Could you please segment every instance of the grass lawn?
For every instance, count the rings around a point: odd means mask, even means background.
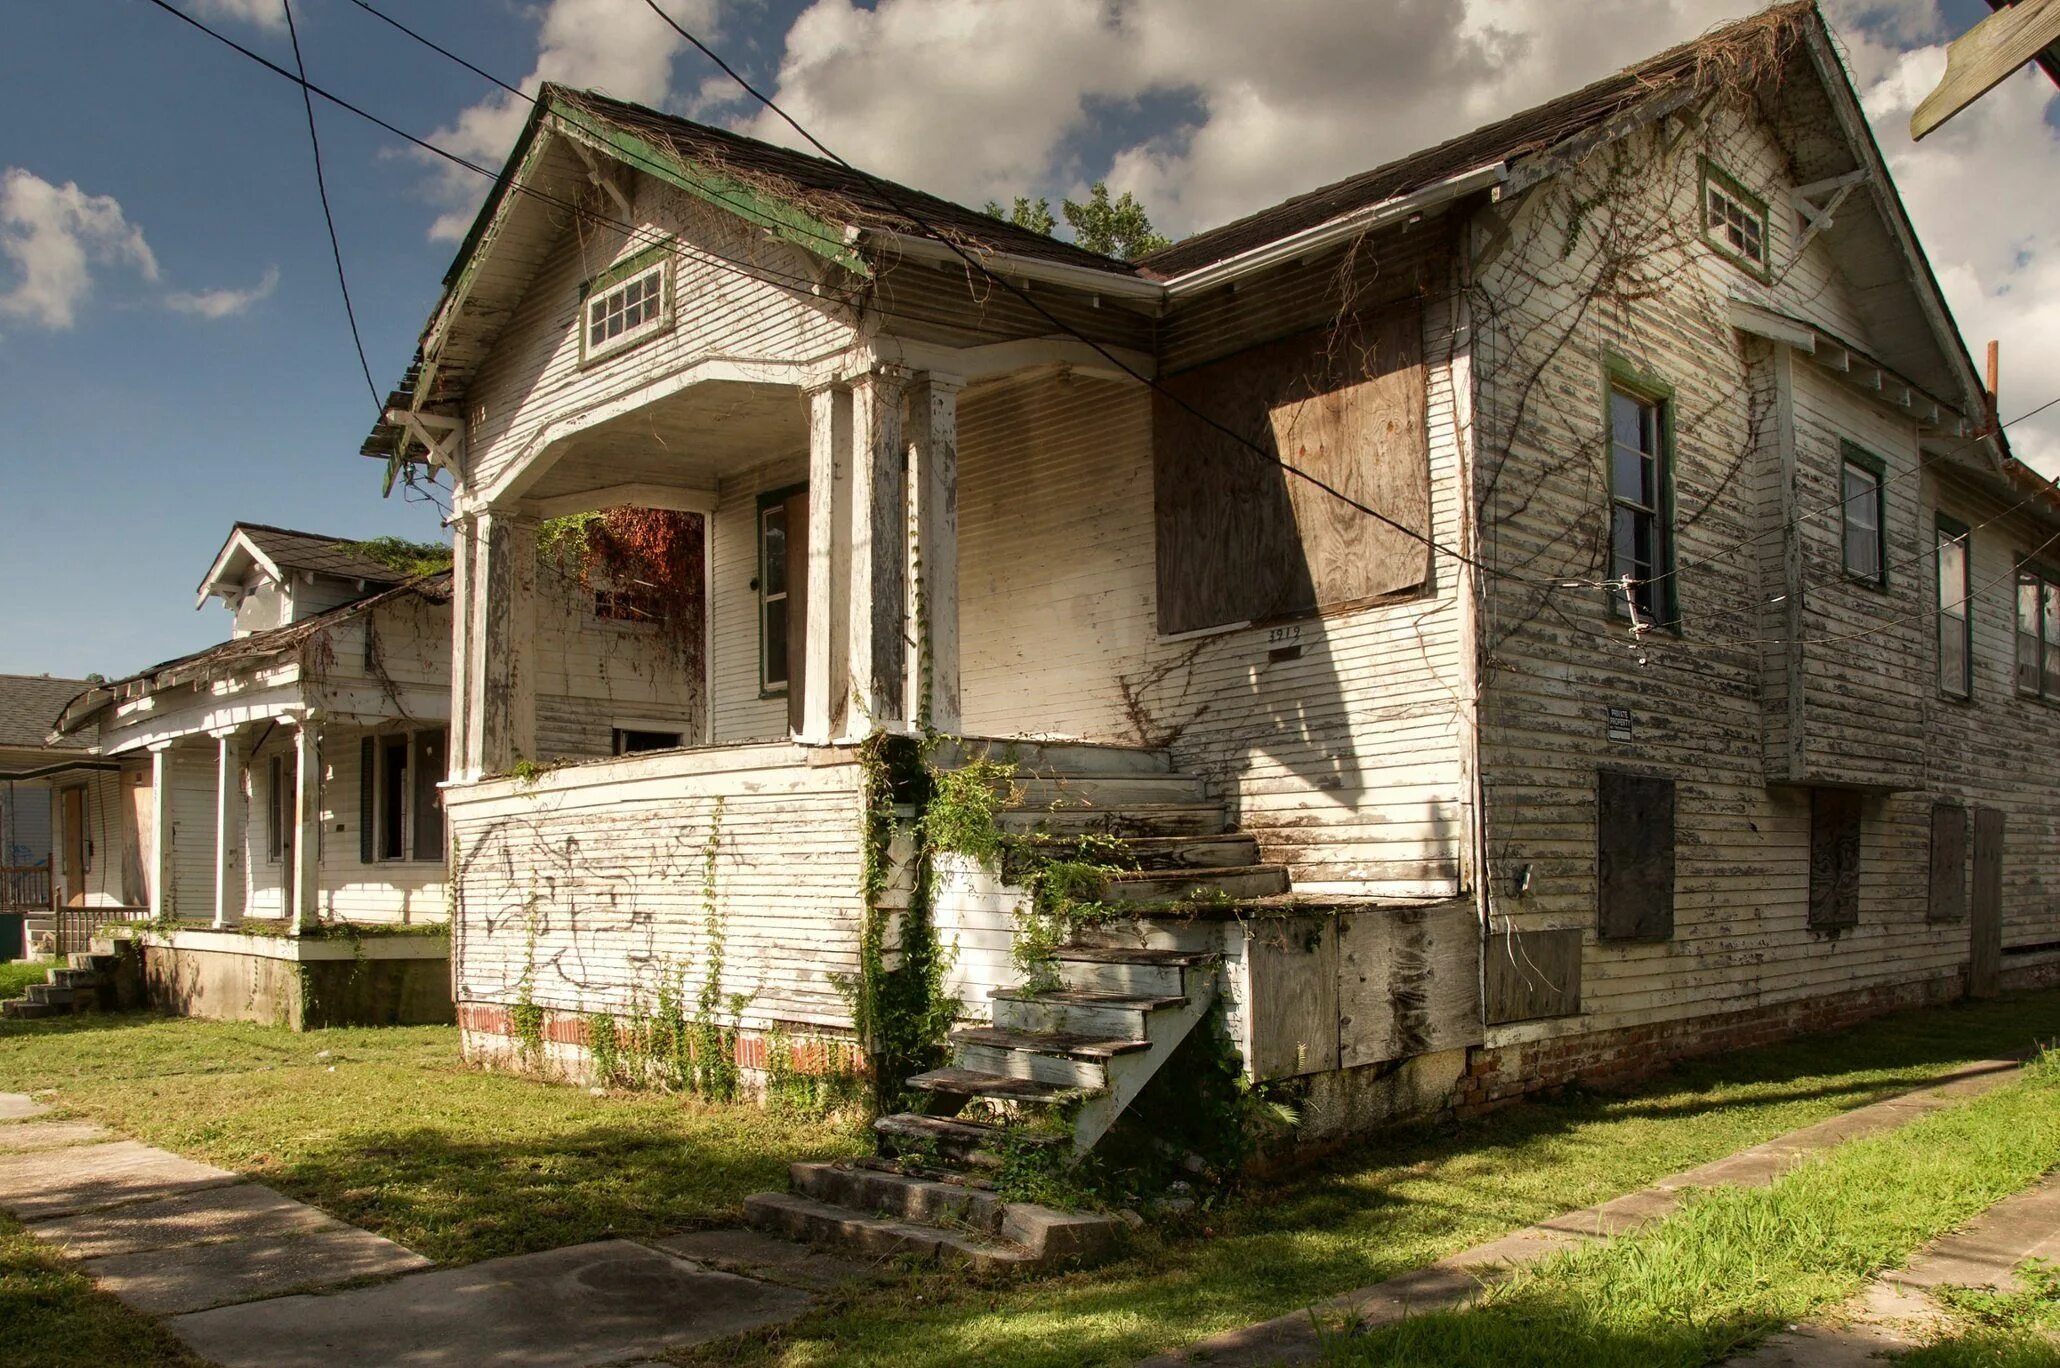
[[[2017,1270],[2023,1289],[2001,1292],[1989,1289],[1940,1288],[1933,1297],[1947,1308],[1955,1322],[1951,1330],[1920,1350],[1896,1360],[1904,1368],[2047,1368],[2060,1363],[2060,1268],[2037,1259]]]
[[[462,1262],[583,1242],[615,1234],[654,1234],[733,1221],[743,1195],[783,1186],[789,1159],[852,1154],[863,1144],[858,1126],[770,1113],[747,1105],[708,1105],[673,1096],[591,1096],[584,1090],[469,1069],[458,1060],[458,1032],[446,1027],[310,1031],[141,1016],[87,1016],[0,1025],[0,1091],[55,1091],[55,1105],[135,1138],[244,1173],[442,1262]]]
[[[195,1368],[203,1362],[187,1354],[176,1339],[152,1321],[129,1310],[111,1296],[95,1290],[90,1280],[67,1260],[23,1232],[18,1224],[0,1215],[0,1368]]]
[[[0,961],[0,1000],[22,996],[29,984],[46,982],[49,965],[22,961]]]
[[[1804,1320],[1854,1295],[1869,1278],[2060,1165],[2060,1059],[2049,1055],[2002,1089],[1884,1134],[1852,1141],[1803,1163],[1764,1189],[1713,1188],[1652,1228],[1548,1260],[1487,1291],[1469,1307],[1418,1316],[1360,1337],[1332,1340],[1327,1360],[1343,1368],[1689,1368],[1725,1361],[1785,1324]]]
[[[1313,1171],[1250,1186],[1240,1197],[1203,1216],[1184,1237],[1147,1241],[1133,1258],[1088,1272],[1013,1285],[975,1286],[941,1273],[889,1288],[846,1293],[795,1324],[742,1341],[678,1353],[680,1364],[806,1365],[857,1364],[936,1368],[975,1362],[1021,1368],[1124,1363],[1234,1327],[1298,1310],[1324,1297],[1391,1277],[1520,1226],[1602,1200],[1838,1112],[1902,1091],[1969,1060],[2024,1051],[2060,1036],[2060,991],[1898,1015],[1841,1032],[1688,1064],[1634,1092],[1579,1095],[1509,1109],[1477,1123],[1420,1128],[1383,1135]]]

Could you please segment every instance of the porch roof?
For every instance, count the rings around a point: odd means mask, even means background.
[[[89,743],[82,739],[68,737],[57,741],[48,740],[53,724],[68,702],[93,685],[87,680],[41,676],[0,674],[0,747],[42,750],[51,746],[74,750],[86,748]]]
[[[369,612],[387,602],[411,595],[436,603],[449,603],[452,596],[452,572],[441,571],[407,581],[283,626],[224,641],[203,650],[160,663],[125,677],[76,691],[57,716],[53,735],[69,735],[95,720],[117,703],[145,697],[164,689],[222,679],[276,662],[320,633]]]

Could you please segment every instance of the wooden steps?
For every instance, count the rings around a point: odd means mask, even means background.
[[[28,985],[22,997],[0,1001],[0,1017],[13,1020],[41,1019],[111,1008],[117,958],[112,954],[78,953],[70,956],[67,965],[49,968],[44,983]]]

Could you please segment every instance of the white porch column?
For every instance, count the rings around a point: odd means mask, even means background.
[[[448,734],[450,778],[466,780],[478,778],[478,748],[473,727],[477,714],[472,704],[472,682],[478,669],[473,649],[476,634],[472,588],[474,581],[472,558],[476,539],[475,518],[463,513],[452,518],[453,550],[451,680],[451,720]]]
[[[245,760],[243,743],[235,728],[217,733],[216,838],[214,926],[218,929],[241,923],[244,908],[245,838],[247,807],[243,779]]]
[[[174,765],[170,742],[151,746],[152,784],[151,808],[152,818],[151,851],[152,857],[148,892],[152,920],[163,920],[174,908],[171,887],[175,866],[173,856],[172,785]]]
[[[320,724],[315,718],[299,719],[295,740],[295,813],[293,867],[293,882],[290,892],[290,934],[298,935],[318,922],[322,830]]]
[[[961,379],[925,371],[917,376],[908,394],[908,496],[910,505],[909,622],[906,676],[909,701],[904,715],[923,727],[947,733],[957,732],[961,726],[958,612],[958,576],[956,412]]]
[[[905,451],[902,441],[903,376],[899,372],[875,371],[854,381],[852,392],[853,453],[850,503],[848,624],[850,685],[844,733],[845,740],[859,740],[876,729],[903,732],[910,730],[904,691],[906,640],[904,633],[906,549]]]
[[[472,666],[467,679],[467,712],[476,750],[468,759],[469,772],[506,774],[519,759],[536,757],[533,643],[537,521],[532,518],[488,510],[475,516],[472,570],[467,595],[478,600]]]
[[[828,386],[809,391],[810,427],[808,538],[802,739],[817,745],[835,738],[845,719],[850,692],[847,640],[849,609],[853,400],[849,389]]]

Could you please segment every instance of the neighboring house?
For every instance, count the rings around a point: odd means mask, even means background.
[[[2009,456],[1820,15],[1789,4],[1523,114],[1124,264],[809,157],[596,95],[550,86],[453,266],[411,372],[366,453],[437,464],[456,485],[451,814],[461,1019],[471,1051],[580,1063],[599,1023],[695,1007],[724,1068],[804,1067],[799,1037],[892,1039],[911,991],[962,998],[955,1064],[918,1084],[956,1098],[1025,1096],[1023,1080],[1095,1082],[1115,1098],[1075,1120],[1085,1144],[1221,994],[1250,1074],[1302,1080],[1310,1130],[1344,1129],[1405,1108],[1458,1105],[1969,990],[2056,960],[2060,725],[2060,499]],[[557,768],[555,678],[533,631],[538,520],[628,503],[707,515],[706,672],[682,684],[695,746]],[[939,771],[981,754],[1016,759],[1014,829],[1110,833],[1096,859],[1131,865],[1027,945],[1055,962],[1026,979],[1010,953],[1058,885],[908,839],[925,788],[885,773],[877,735],[928,736]],[[933,1116],[882,1121],[942,1145],[958,1134]]]
[[[88,685],[88,681],[42,676],[0,675],[0,913],[25,914],[30,942],[48,930],[51,912],[68,899],[87,900],[90,878],[103,846],[117,869],[123,848],[120,837],[96,847],[87,833],[84,804],[90,791],[116,792],[115,766],[96,759],[90,736],[48,740],[52,725],[65,703]],[[23,947],[0,942],[0,957],[11,957]],[[61,806],[72,814],[68,823],[58,815]],[[59,830],[73,833],[60,847]]]

